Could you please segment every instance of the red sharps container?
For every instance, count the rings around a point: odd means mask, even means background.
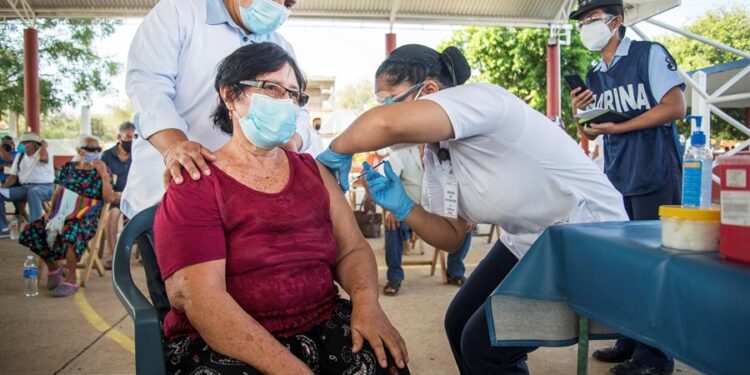
[[[750,264],[750,155],[739,155],[731,157],[720,158],[718,163],[721,180],[721,207],[720,250],[721,254],[728,258]]]

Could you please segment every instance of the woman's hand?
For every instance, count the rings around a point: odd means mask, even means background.
[[[374,351],[378,361],[381,367],[387,368],[387,359],[385,348],[389,350],[396,364],[400,368],[404,368],[409,361],[406,345],[400,334],[390,322],[381,308],[377,303],[363,304],[353,304],[351,325],[352,333],[352,352],[359,352],[362,348],[366,339]]]
[[[399,178],[394,172],[389,162],[387,160],[384,164],[385,177],[376,171],[366,161],[363,165],[366,174],[365,179],[369,189],[370,194],[373,200],[384,208],[394,213],[397,220],[404,221],[414,206],[414,202],[408,197]]]
[[[181,169],[183,168],[187,170],[193,180],[200,180],[201,172],[206,176],[210,175],[210,170],[205,160],[214,161],[215,159],[214,154],[199,143],[187,140],[180,140],[172,144],[167,150],[164,155],[165,169],[164,176],[164,185],[167,186],[172,179],[179,185],[183,182]]]
[[[582,91],[582,87],[578,87],[571,91],[570,95],[572,102],[573,107],[581,110],[585,110],[587,106],[594,102],[593,91],[589,90]]]
[[[348,179],[352,163],[352,154],[340,154],[333,151],[329,148],[315,158],[328,169],[338,181],[339,184],[343,192],[347,192],[349,188],[349,183]]]
[[[92,163],[93,168],[97,171],[100,177],[104,180],[108,180],[109,178],[109,173],[108,173],[106,164],[103,161],[99,160],[94,160]]]

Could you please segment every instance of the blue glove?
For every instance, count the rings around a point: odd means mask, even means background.
[[[376,171],[366,161],[363,165],[366,174],[365,177],[370,193],[371,197],[377,204],[394,213],[398,221],[404,221],[414,206],[414,202],[407,195],[399,178],[393,171],[390,164],[387,160],[384,164],[385,177]]]
[[[340,154],[332,151],[330,147],[317,156],[317,161],[326,166],[329,170],[338,180],[343,192],[347,192],[349,188],[349,183],[348,179],[352,164],[352,155],[348,154]]]

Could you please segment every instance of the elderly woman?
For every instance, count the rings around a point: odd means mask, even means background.
[[[79,289],[76,278],[76,267],[77,263],[97,229],[100,213],[104,202],[111,203],[115,196],[107,166],[99,158],[101,148],[98,138],[91,136],[83,136],[77,150],[77,159],[64,165],[55,180],[56,187],[51,200],[53,204],[51,213],[27,225],[20,236],[20,243],[28,247],[45,261],[49,271],[48,276],[47,287],[55,297],[64,297],[72,295]],[[57,265],[56,261],[66,259],[66,266]],[[67,269],[65,281],[61,282],[64,268]]]
[[[378,303],[377,276],[374,255],[358,229],[351,211],[334,178],[309,155],[290,152],[280,148],[294,133],[298,105],[305,105],[304,79],[294,60],[281,47],[268,43],[246,45],[225,58],[219,66],[214,86],[221,98],[213,116],[214,124],[232,139],[215,153],[216,161],[209,164],[210,174],[194,181],[185,171],[184,184],[171,183],[157,212],[154,229],[157,258],[172,308],[162,326],[168,344],[167,359],[169,373],[276,374],[408,374],[408,357],[403,339],[391,324]],[[340,298],[334,280],[350,295],[351,302]]]

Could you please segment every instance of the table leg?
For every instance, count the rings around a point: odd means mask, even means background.
[[[578,362],[577,375],[587,375],[589,344],[589,321],[586,317],[580,316],[579,319],[579,330],[578,353]]]

